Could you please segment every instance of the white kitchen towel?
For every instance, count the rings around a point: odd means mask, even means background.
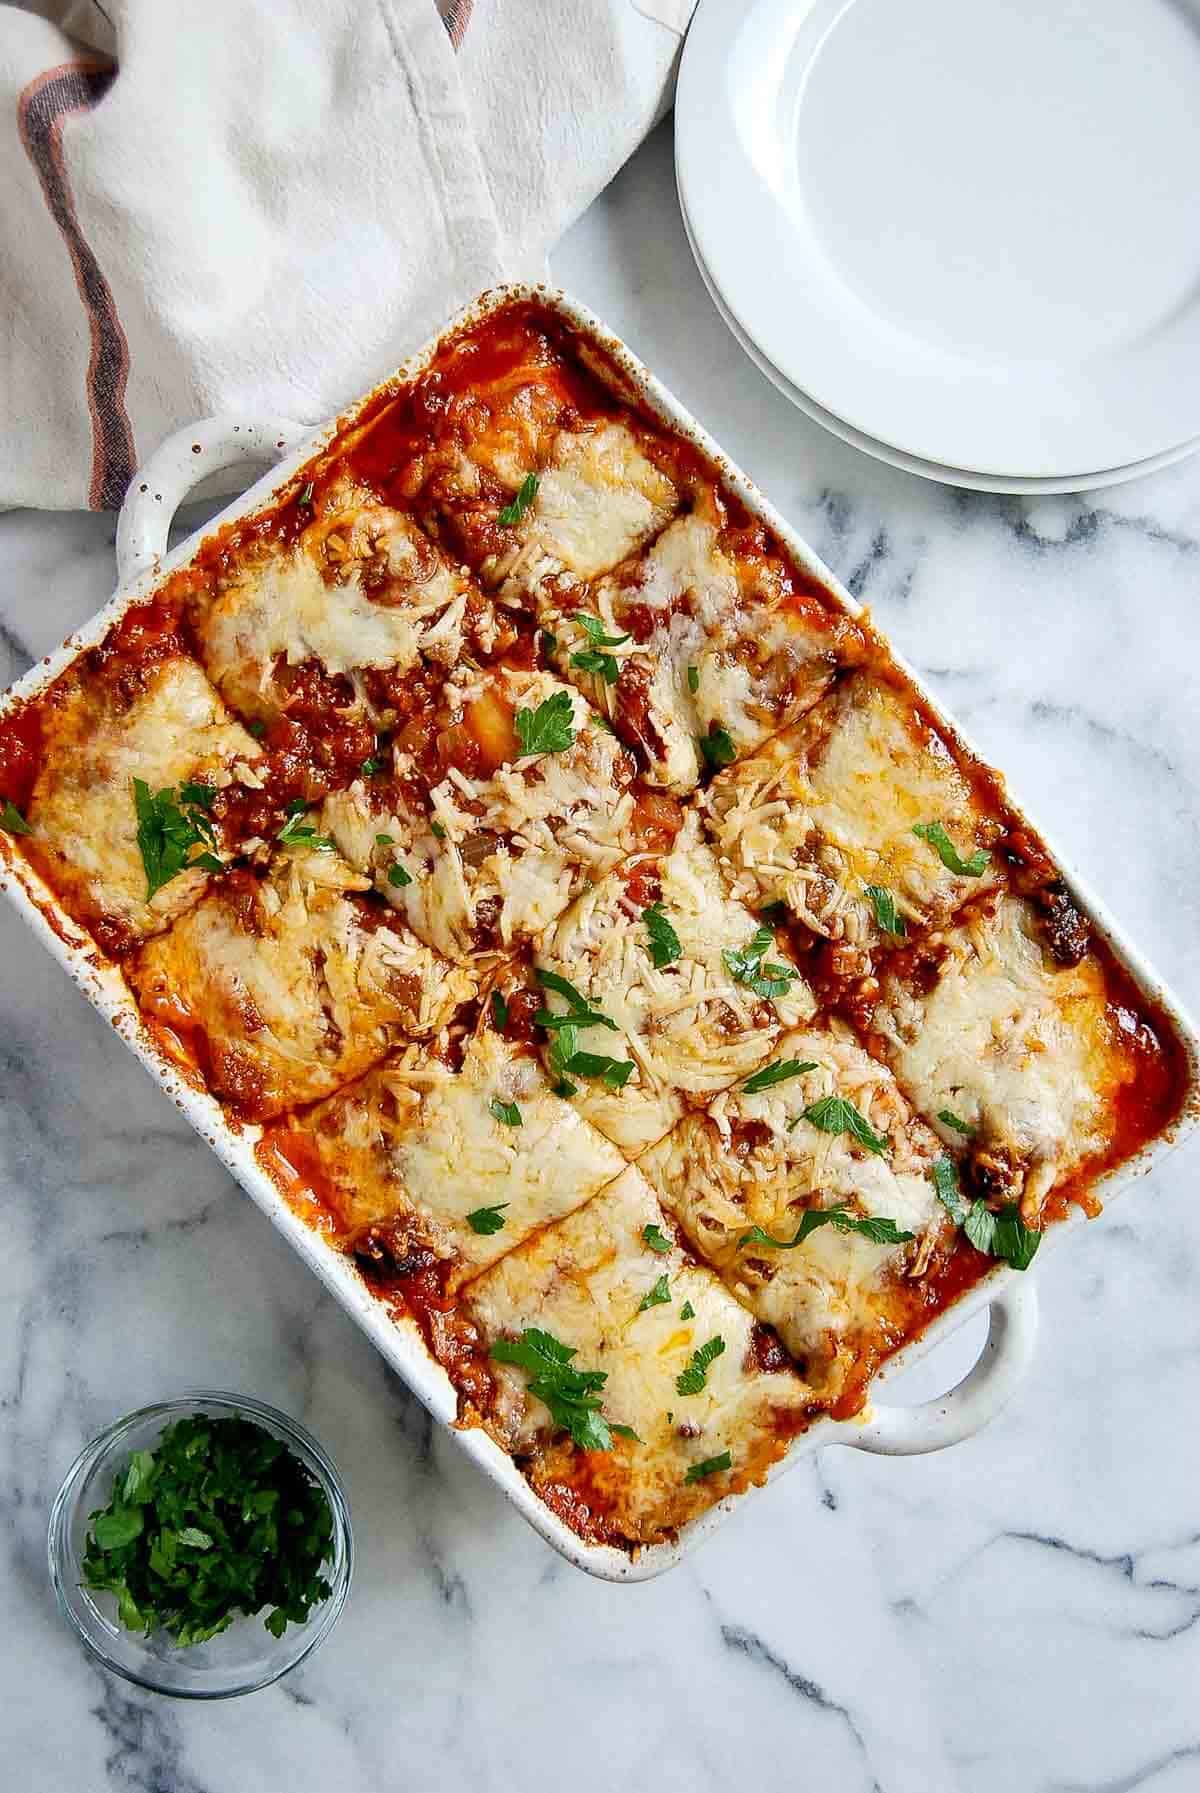
[[[666,105],[680,37],[624,0],[106,0],[44,0],[0,13],[0,505],[116,507],[136,466],[172,428],[197,416],[230,409],[320,421],[395,365],[464,301],[497,279],[538,269],[548,248],[626,159]]]

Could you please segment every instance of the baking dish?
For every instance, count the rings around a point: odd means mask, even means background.
[[[214,1098],[195,1089],[166,1061],[145,1031],[119,969],[99,958],[91,938],[73,923],[30,866],[5,843],[3,880],[9,896],[262,1208],[289,1238],[439,1421],[453,1422],[457,1402],[449,1380],[428,1354],[414,1323],[394,1320],[366,1287],[352,1265],[297,1216],[259,1167],[254,1154],[257,1129],[230,1127]],[[338,420],[313,433],[281,419],[215,418],[176,432],[143,469],[132,485],[117,531],[119,594],[91,623],[22,680],[6,702],[42,691],[80,650],[98,642],[128,605],[146,598],[160,575],[188,562],[196,539],[165,557],[167,530],[175,507],[202,478],[242,462],[282,456],[282,462],[214,522],[217,528],[261,507],[376,396],[373,392]],[[988,1342],[975,1368],[950,1394],[921,1408],[902,1409],[877,1401],[851,1419],[818,1421],[799,1438],[774,1473],[827,1443],[836,1442],[895,1455],[938,1449],[969,1435],[1001,1408],[1030,1362],[1036,1317],[1035,1283],[997,1267],[888,1364],[891,1375],[983,1307],[989,1308]],[[693,443],[714,463],[723,480],[853,617],[860,608],[679,405],[590,313],[562,295],[531,287],[506,287],[485,295],[454,322],[452,331],[483,319],[498,306],[527,297],[549,306],[600,349],[614,387]],[[547,1541],[580,1567],[610,1579],[641,1579],[670,1567],[733,1506],[730,1500],[685,1528],[675,1543],[642,1548],[634,1557],[610,1546],[584,1543],[536,1496],[510,1458],[478,1427],[455,1432]],[[1077,897],[1150,1004],[1163,1010],[1186,1048],[1189,1070],[1188,1097],[1174,1126],[1097,1184],[1107,1200],[1121,1183],[1148,1169],[1154,1157],[1194,1116],[1197,1105],[1197,1034],[1168,993],[1115,930],[1101,907],[1072,879]],[[402,367],[397,377],[413,377],[431,360],[437,344],[431,344]],[[963,738],[933,702],[924,699],[945,728]]]

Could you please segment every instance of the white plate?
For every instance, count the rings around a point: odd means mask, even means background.
[[[1200,446],[1200,436],[1157,456],[1116,469],[1106,469],[1067,478],[1026,478],[979,473],[921,459],[868,436],[834,415],[789,381],[748,338],[726,306],[709,269],[703,261],[680,194],[682,223],[700,275],[719,315],[743,351],[765,377],[801,411],[847,444],[900,470],[945,484],[985,492],[1035,496],[1097,489],[1123,483],[1154,473],[1195,453]]]
[[[787,380],[852,428],[926,462],[998,476],[1073,480],[1081,469],[1120,469],[1178,448],[1200,431],[1200,232],[1196,231],[1194,173],[1200,162],[1200,0],[745,0],[702,0],[684,50],[676,104],[679,181],[699,251],[741,329]]]

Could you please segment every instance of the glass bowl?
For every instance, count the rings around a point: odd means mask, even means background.
[[[198,1390],[134,1411],[111,1426],[80,1452],[53,1502],[48,1529],[49,1570],[60,1608],[89,1650],[116,1674],[150,1690],[182,1698],[217,1699],[251,1692],[270,1685],[308,1656],[331,1631],[343,1607],[351,1580],[353,1549],[349,1508],[338,1471],[313,1436],[297,1421],[258,1400],[218,1391]],[[114,1478],[134,1450],[152,1449],[168,1423],[202,1413],[218,1417],[245,1416],[275,1436],[299,1459],[325,1493],[333,1518],[333,1559],[322,1567],[332,1592],[301,1624],[290,1623],[277,1639],[264,1626],[264,1613],[236,1618],[226,1631],[203,1643],[180,1648],[163,1632],[144,1635],[119,1625],[114,1595],[82,1586],[82,1566],[91,1512],[108,1504]]]

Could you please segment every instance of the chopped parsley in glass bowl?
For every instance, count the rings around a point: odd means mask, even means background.
[[[141,1686],[180,1697],[222,1698],[263,1688],[303,1660],[334,1627],[352,1579],[352,1539],[349,1510],[338,1472],[314,1438],[297,1421],[257,1400],[214,1391],[196,1391],[131,1413],[94,1440],[73,1464],[53,1504],[48,1533],[49,1569],[61,1609],[87,1645],[110,1669]]]

